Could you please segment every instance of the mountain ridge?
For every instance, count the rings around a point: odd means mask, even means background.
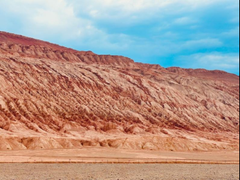
[[[239,77],[222,71],[214,71],[183,69],[174,67],[165,69],[159,65],[136,63],[132,60],[123,56],[98,55],[91,52],[76,51],[49,43],[21,36],[0,32],[0,131],[1,137],[0,150],[21,149],[79,148],[85,146],[96,146],[118,148],[164,150],[185,151],[224,150],[222,149],[235,150],[239,148]],[[22,44],[19,38],[24,39]]]
[[[8,46],[15,45],[26,45],[28,46],[35,45],[47,47],[51,50],[53,51],[60,50],[68,52],[78,53],[86,55],[99,56],[109,56],[126,58],[127,57],[116,55],[98,55],[94,53],[91,51],[80,51],[69,48],[62,46],[56,45],[58,44],[53,44],[49,42],[40,40],[34,38],[30,38],[25,36],[14,34],[2,31],[0,31],[0,43],[7,43],[5,44],[0,44],[3,46],[7,44]],[[214,74],[231,74],[227,72],[219,70],[215,70],[197,69],[182,68],[176,67],[169,67],[165,69],[169,70],[171,72],[175,72],[175,73],[180,70],[185,71],[190,75],[194,73],[195,70],[195,73],[200,71],[201,72],[208,72]],[[150,68],[159,67],[157,68],[162,68],[161,66],[157,64],[153,64],[139,63],[135,62],[135,63],[140,65],[150,66]],[[130,61],[134,62],[132,59],[128,58]],[[240,76],[233,74],[232,74],[238,77]],[[14,50],[14,48],[12,48],[13,52]],[[8,48],[11,49],[9,46]],[[11,39],[10,41],[8,40]],[[7,38],[7,42],[6,40]]]

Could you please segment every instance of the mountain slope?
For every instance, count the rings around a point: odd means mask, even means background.
[[[85,146],[97,146],[121,148],[165,150],[193,150],[238,149],[239,133],[239,76],[220,71],[195,70],[176,68],[165,69],[158,65],[152,65],[137,63],[128,58],[119,56],[97,55],[91,52],[81,52],[45,42],[0,31],[0,140],[1,138],[0,149],[75,148]]]

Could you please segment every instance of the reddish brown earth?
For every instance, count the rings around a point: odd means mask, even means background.
[[[239,150],[239,77],[222,71],[214,71],[173,68],[162,68],[162,66],[137,63],[127,57],[104,55],[97,55],[91,52],[82,52],[26,37],[0,32],[0,150],[42,149],[67,148],[77,148],[85,146],[155,150],[188,151]]]

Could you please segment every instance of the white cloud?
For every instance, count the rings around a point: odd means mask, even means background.
[[[158,10],[161,8],[169,6],[181,5],[182,7],[190,9],[197,8],[204,6],[209,6],[207,5],[213,4],[217,2],[227,2],[227,0],[210,0],[212,1],[206,0],[163,0],[150,0],[152,1],[146,0],[94,0],[81,0],[80,4],[79,1],[75,0],[69,0],[74,3],[75,3],[76,7],[79,8],[84,5],[84,9],[81,9],[92,13],[93,11],[95,16],[98,11],[99,15],[103,15],[109,12],[123,12],[128,14],[133,13],[139,12],[150,11]],[[233,1],[235,0],[231,0],[229,1]]]
[[[223,36],[231,37],[235,37],[238,38],[239,36],[239,27],[240,26],[236,27],[226,32],[222,33]]]
[[[172,36],[173,37],[168,37],[167,35],[171,36],[171,34],[164,34],[164,38],[169,38],[166,40],[161,40],[153,42],[149,42],[147,45],[144,41],[144,45],[146,46],[144,49],[148,46],[151,46],[152,50],[153,49],[151,53],[153,53],[161,56],[166,55],[171,55],[183,52],[192,52],[197,51],[203,49],[209,49],[223,46],[223,44],[219,39],[215,38],[198,39],[194,40],[182,41],[176,41],[172,40],[175,38],[179,38],[176,34],[172,34]],[[171,38],[170,42],[169,40]]]
[[[141,23],[144,21],[150,20],[157,17],[164,17],[164,14],[170,14],[182,10],[193,10],[194,8],[206,6],[218,2],[223,2],[227,0],[223,0],[168,0],[123,0],[69,0],[13,0],[9,1],[0,1],[0,5],[9,11],[10,13],[15,14],[22,23],[23,30],[36,35],[50,34],[54,34],[67,38],[72,38],[75,36],[80,37],[84,37],[98,33],[100,33],[99,36],[108,35],[109,33],[95,25],[100,21],[105,21],[114,25],[120,24],[123,25],[130,25],[136,23]],[[196,21],[188,17],[182,17],[175,20],[175,23],[182,24],[188,24]]]
[[[155,18],[159,19],[160,18],[164,18],[168,14],[176,14],[184,12],[193,12],[197,9],[212,5],[212,4],[224,2],[235,1],[235,0],[184,0],[126,0],[81,0],[81,2],[78,0],[68,0],[74,7],[75,12],[81,16],[86,17],[92,21],[100,21],[98,20],[109,22],[116,24],[127,25],[137,23]],[[178,21],[186,22],[190,23],[190,18],[186,17],[182,17],[185,19],[179,19]]]
[[[180,17],[182,18],[177,18],[174,22],[175,24],[184,25],[191,24],[196,22],[197,21],[189,17]]]
[[[70,39],[83,36],[85,35],[84,32],[86,32],[91,23],[90,22],[75,15],[72,7],[68,5],[62,0],[58,0],[60,3],[56,6],[51,7],[51,3],[48,4],[45,8],[41,6],[39,7],[34,7],[34,12],[29,18],[29,23],[26,27],[26,30],[28,30],[29,26],[34,28],[29,30],[34,34],[49,34],[47,35],[51,36],[54,34],[60,35],[65,38],[70,38]]]
[[[227,71],[232,70],[239,71],[239,55],[237,54],[230,54],[214,53],[210,53],[206,54],[202,53],[197,53],[199,54],[195,54],[188,56],[182,56],[177,59],[185,63],[181,64],[184,66],[190,66],[193,68],[203,68],[215,70],[218,69],[222,69]]]
[[[229,21],[232,23],[239,23],[239,16],[237,16],[233,18]]]
[[[219,39],[213,38],[208,38],[204,39],[193,40],[185,41],[187,42],[183,43],[182,48],[187,49],[193,49],[204,48],[219,47],[223,45],[223,44]]]
[[[73,4],[71,4],[69,0],[13,0],[9,1],[4,2],[0,1],[0,5],[11,15],[9,16],[15,16],[16,23],[21,23],[21,27],[18,28],[24,32],[21,34],[27,34],[28,36],[32,36],[36,38],[47,39],[53,40],[57,38],[65,40],[70,40],[78,38],[83,38],[92,33],[98,31],[92,24],[90,20],[77,16],[74,11]],[[1,8],[0,6],[0,12]],[[15,30],[18,31],[18,29]]]

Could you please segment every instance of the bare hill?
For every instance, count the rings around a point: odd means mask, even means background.
[[[174,67],[165,69],[158,65],[136,63],[131,59],[121,56],[99,55],[89,52],[78,51],[46,42],[4,32],[0,32],[0,150],[27,149],[75,148],[85,146],[98,146],[118,148],[183,151],[204,150],[238,150],[239,144],[239,77],[222,71],[215,71],[184,69]]]

